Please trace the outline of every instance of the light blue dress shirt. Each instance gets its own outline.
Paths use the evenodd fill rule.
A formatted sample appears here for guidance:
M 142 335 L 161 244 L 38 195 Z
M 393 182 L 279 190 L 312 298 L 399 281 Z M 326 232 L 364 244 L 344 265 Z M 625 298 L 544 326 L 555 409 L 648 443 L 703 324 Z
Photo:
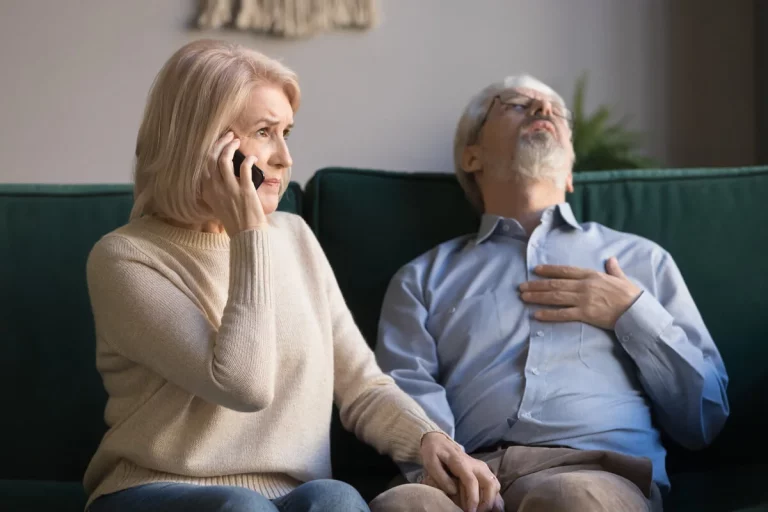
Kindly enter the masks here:
M 664 450 L 656 423 L 680 444 L 691 449 L 703 448 L 719 433 L 729 413 L 726 389 L 728 378 L 722 359 L 670 254 L 651 241 L 594 223 L 578 224 L 567 202 L 548 208 L 529 238 L 517 220 L 484 215 L 478 233 L 445 242 L 402 268 L 391 281 L 383 304 L 376 354 L 382 369 L 424 407 L 426 413 L 469 452 L 502 442 L 608 450 L 652 459 L 654 480 L 664 492 L 669 489 Z M 539 264 L 569 265 L 601 271 L 609 257 L 616 256 L 625 274 L 644 291 L 610 332 L 581 322 L 544 323 L 531 316 L 540 306 L 527 305 L 519 298 L 518 287 L 522 282 L 540 279 L 532 271 Z

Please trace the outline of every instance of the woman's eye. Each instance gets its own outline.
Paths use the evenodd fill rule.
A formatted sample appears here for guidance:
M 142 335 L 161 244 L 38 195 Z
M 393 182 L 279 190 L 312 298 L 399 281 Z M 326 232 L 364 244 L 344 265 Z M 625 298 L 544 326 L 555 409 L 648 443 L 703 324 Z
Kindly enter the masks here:
M 286 130 L 283 135 L 283 137 L 286 141 L 289 137 L 291 132 L 290 130 Z
M 524 104 L 512 104 L 511 107 L 512 109 L 520 112 L 525 111 L 528 109 L 528 105 Z
M 268 137 L 269 135 L 268 130 L 265 128 L 263 128 L 257 131 L 257 135 L 260 137 Z

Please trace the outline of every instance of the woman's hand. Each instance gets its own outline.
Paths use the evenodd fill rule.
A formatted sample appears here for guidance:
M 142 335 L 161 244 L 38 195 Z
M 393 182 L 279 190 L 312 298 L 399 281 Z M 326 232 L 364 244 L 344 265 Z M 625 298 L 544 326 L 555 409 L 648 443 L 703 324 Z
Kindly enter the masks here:
M 235 150 L 239 147 L 240 141 L 234 137 L 234 133 L 230 131 L 217 141 L 208 157 L 206 174 L 203 178 L 202 189 L 203 199 L 211 209 L 213 214 L 223 225 L 230 238 L 243 231 L 262 228 L 267 226 L 268 221 L 255 187 L 252 181 L 252 166 L 256 161 L 256 157 L 248 155 L 241 166 L 239 179 L 235 176 L 232 162 Z
M 496 510 L 502 501 L 499 496 L 500 484 L 486 463 L 470 457 L 454 442 L 445 435 L 438 432 L 432 432 L 425 435 L 422 440 L 421 451 L 422 462 L 426 476 L 424 483 L 443 490 L 458 505 L 466 512 L 484 512 Z

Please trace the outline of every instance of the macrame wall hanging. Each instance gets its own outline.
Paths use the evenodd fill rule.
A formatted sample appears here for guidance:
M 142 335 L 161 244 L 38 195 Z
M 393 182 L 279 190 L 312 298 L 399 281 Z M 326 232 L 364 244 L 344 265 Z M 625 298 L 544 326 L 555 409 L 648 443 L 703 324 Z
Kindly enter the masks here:
M 203 0 L 198 18 L 198 27 L 205 29 L 218 29 L 225 26 L 245 31 L 253 31 L 286 38 L 299 38 L 337 29 L 369 29 L 376 24 L 376 0 Z

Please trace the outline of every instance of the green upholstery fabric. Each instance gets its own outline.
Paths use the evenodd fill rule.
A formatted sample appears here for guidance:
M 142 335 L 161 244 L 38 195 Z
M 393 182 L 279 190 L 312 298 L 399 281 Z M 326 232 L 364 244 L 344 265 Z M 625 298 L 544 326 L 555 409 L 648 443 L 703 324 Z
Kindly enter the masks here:
M 103 413 L 105 394 L 95 367 L 93 327 L 85 280 L 85 262 L 89 250 L 100 236 L 126 221 L 131 205 L 131 190 L 125 186 L 52 188 L 46 187 L 0 187 L 0 310 L 6 318 L 0 324 L 3 357 L 0 361 L 0 388 L 23 391 L 6 396 L 7 412 L 2 427 L 6 439 L 13 439 L 5 448 L 5 464 L 0 465 L 0 478 L 59 480 L 79 480 L 104 430 Z
M 724 431 L 711 448 L 694 454 L 668 444 L 671 450 L 668 466 L 671 473 L 715 469 L 723 464 L 741 464 L 765 462 L 768 450 L 763 438 L 768 429 L 768 419 L 761 415 L 768 404 L 765 391 L 768 387 L 768 319 L 765 314 L 768 309 L 768 210 L 765 206 L 768 195 L 768 167 L 757 168 L 620 171 L 577 174 L 574 193 L 567 197 L 580 221 L 597 221 L 619 230 L 636 233 L 656 241 L 670 251 L 680 267 L 726 363 L 731 379 L 729 389 L 731 416 Z M 351 169 L 323 169 L 308 183 L 305 195 L 305 214 L 329 259 L 352 312 L 369 344 L 375 341 L 380 305 L 388 282 L 398 268 L 440 242 L 476 230 L 478 216 L 470 209 L 453 175 L 413 174 Z M 336 475 L 360 486 L 378 486 L 394 475 L 393 466 L 381 456 L 377 459 L 348 434 L 339 431 L 335 421 L 333 459 Z M 378 477 L 371 476 L 375 465 Z
M 105 396 L 94 362 L 93 329 L 85 282 L 85 261 L 91 246 L 105 233 L 125 222 L 131 205 L 130 186 L 0 185 L 0 334 L 0 386 L 9 391 L 0 428 L 6 442 L 0 472 L 0 510 L 81 510 L 85 500 L 79 481 L 104 429 L 102 416 Z M 731 419 L 712 447 L 694 455 L 670 445 L 669 467 L 674 488 L 665 510 L 757 510 L 768 502 L 768 467 L 764 464 L 768 450 L 760 435 L 768 430 L 766 389 L 768 385 L 768 317 L 768 244 L 767 225 L 768 168 L 632 171 L 579 174 L 575 193 L 569 197 L 577 217 L 642 235 L 659 242 L 674 255 L 723 355 L 730 374 Z M 358 324 L 370 343 L 375 340 L 380 304 L 389 279 L 399 267 L 440 242 L 475 230 L 478 221 L 452 175 L 414 174 L 328 168 L 315 174 L 303 196 L 298 185 L 292 182 L 279 209 L 304 214 L 320 240 Z M 395 465 L 344 431 L 335 415 L 331 433 L 335 476 L 356 485 L 368 499 L 380 492 L 397 472 Z
M 0 483 L 6 487 L 23 484 L 1 480 L 79 482 L 104 431 L 103 412 L 106 396 L 96 368 L 93 325 L 85 278 L 85 263 L 89 250 L 101 236 L 127 221 L 132 202 L 132 189 L 126 185 L 83 186 L 35 185 L 0 185 L 0 338 L 0 389 L 6 390 L 0 431 L 4 440 L 0 470 Z M 299 213 L 302 202 L 300 186 L 292 182 L 280 205 L 281 210 Z M 0 491 L 0 510 L 9 510 L 2 505 L 4 493 Z M 19 489 L 29 489 L 35 482 L 29 482 Z

